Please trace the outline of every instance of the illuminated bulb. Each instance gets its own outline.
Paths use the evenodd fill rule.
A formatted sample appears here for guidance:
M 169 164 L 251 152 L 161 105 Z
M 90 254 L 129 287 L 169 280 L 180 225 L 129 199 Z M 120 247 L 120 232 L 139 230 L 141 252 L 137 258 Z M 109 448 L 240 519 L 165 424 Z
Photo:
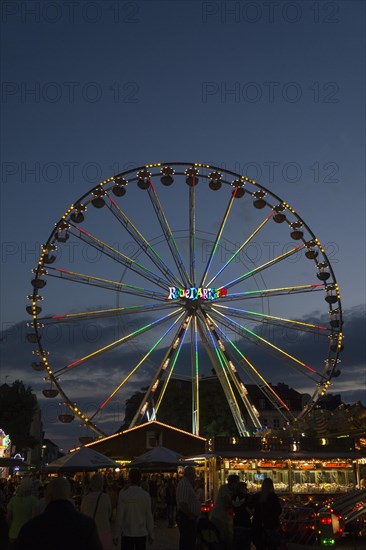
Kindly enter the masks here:
M 218 344 L 220 349 L 222 350 L 220 351 L 225 351 L 225 348 L 222 342 L 220 341 L 222 340 L 218 340 Z
M 149 188 L 151 184 L 151 172 L 150 172 L 146 169 L 144 170 L 140 170 L 137 172 L 138 182 L 137 184 L 139 188 L 145 190 Z
M 189 186 L 193 187 L 196 186 L 199 180 L 198 176 L 199 170 L 193 167 L 192 168 L 188 168 L 185 170 L 186 178 L 186 182 Z
M 247 395 L 248 393 L 248 391 L 242 382 L 240 385 L 244 394 Z
M 229 365 L 231 369 L 233 372 L 237 372 L 236 368 L 235 367 L 232 362 L 233 361 L 229 361 Z
M 164 166 L 166 167 L 161 168 L 161 173 L 162 175 L 160 179 L 161 179 L 161 183 L 166 186 L 170 186 L 173 182 L 174 180 L 173 176 L 175 172 L 175 170 L 169 166 Z

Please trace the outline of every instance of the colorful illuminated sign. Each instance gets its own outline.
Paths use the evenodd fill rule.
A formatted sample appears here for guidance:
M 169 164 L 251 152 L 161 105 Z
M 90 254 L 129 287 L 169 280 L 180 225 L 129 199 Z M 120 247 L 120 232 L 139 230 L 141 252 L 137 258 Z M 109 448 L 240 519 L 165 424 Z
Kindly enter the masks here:
M 227 290 L 224 288 L 219 289 L 217 288 L 206 288 L 198 287 L 185 288 L 169 287 L 169 293 L 168 300 L 173 300 L 183 298 L 191 300 L 213 300 L 227 295 Z
M 6 433 L 1 429 L 0 430 L 0 449 L 2 450 L 6 450 L 10 443 L 10 439 L 9 435 L 4 434 Z

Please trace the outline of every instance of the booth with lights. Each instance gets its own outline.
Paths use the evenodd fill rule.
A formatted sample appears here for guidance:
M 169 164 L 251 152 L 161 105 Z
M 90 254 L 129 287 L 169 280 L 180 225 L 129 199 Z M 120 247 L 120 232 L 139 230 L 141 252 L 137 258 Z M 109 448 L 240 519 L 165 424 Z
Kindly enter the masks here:
M 297 493 L 328 493 L 345 492 L 353 489 L 357 485 L 356 462 L 350 459 L 340 459 L 324 460 L 314 459 L 310 462 L 306 460 L 282 460 L 254 459 L 244 460 L 240 458 L 230 459 L 223 459 L 223 465 L 220 469 L 220 477 L 224 478 L 231 473 L 238 473 L 242 480 L 247 482 L 249 491 L 257 491 L 265 477 L 269 477 L 273 480 L 276 492 Z
M 217 492 L 218 487 L 225 482 L 229 474 L 235 473 L 239 475 L 242 481 L 246 481 L 249 492 L 256 492 L 261 486 L 263 479 L 270 477 L 273 481 L 276 492 L 297 495 L 315 495 L 343 493 L 362 486 L 366 467 L 366 440 L 340 439 L 336 440 L 323 438 L 305 439 L 295 442 L 289 439 L 273 438 L 259 438 L 222 437 L 218 436 L 207 441 L 207 453 L 205 457 L 207 482 L 214 496 Z

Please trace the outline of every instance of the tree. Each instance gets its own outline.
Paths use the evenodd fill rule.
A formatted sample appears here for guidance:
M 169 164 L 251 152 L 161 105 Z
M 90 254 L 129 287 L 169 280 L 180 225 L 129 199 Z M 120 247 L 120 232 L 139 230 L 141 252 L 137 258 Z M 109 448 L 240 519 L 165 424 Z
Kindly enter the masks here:
M 12 385 L 4 384 L 0 386 L 0 426 L 10 437 L 13 445 L 15 445 L 18 452 L 34 447 L 37 442 L 35 438 L 30 435 L 30 428 L 37 406 L 37 400 L 35 395 L 33 394 L 30 386 L 25 386 L 21 380 L 15 380 Z
M 210 437 L 213 435 L 231 435 L 237 433 L 237 429 L 228 404 L 219 381 L 216 377 L 205 380 L 200 386 L 200 410 L 201 414 L 200 423 L 200 435 L 204 437 Z M 189 432 L 192 430 L 192 389 L 190 381 L 177 379 L 171 379 L 164 395 L 164 398 L 157 414 L 157 420 L 162 422 Z M 144 391 L 137 391 L 126 401 L 125 416 L 125 420 L 121 429 L 127 429 L 144 397 Z

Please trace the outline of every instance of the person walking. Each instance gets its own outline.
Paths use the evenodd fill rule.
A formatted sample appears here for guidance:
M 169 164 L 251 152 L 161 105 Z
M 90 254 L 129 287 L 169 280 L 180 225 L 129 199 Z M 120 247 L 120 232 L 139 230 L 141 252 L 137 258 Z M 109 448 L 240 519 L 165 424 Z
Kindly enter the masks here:
M 253 512 L 253 507 L 252 500 L 247 491 L 247 484 L 244 482 L 239 482 L 232 498 L 232 502 L 234 515 L 233 520 L 233 541 L 232 550 L 250 550 L 251 546 L 251 516 Z
M 82 499 L 80 511 L 90 517 L 94 518 L 97 528 L 98 534 L 104 550 L 111 550 L 112 546 L 112 534 L 110 521 L 112 514 L 112 508 L 109 495 L 103 492 L 104 480 L 101 474 L 98 473 L 93 475 L 90 481 L 90 492 Z
M 219 489 L 215 503 L 211 511 L 210 518 L 212 522 L 217 528 L 220 534 L 220 539 L 224 546 L 224 548 L 229 550 L 231 548 L 233 533 L 233 511 L 232 498 L 236 491 L 240 479 L 237 474 L 230 474 L 227 479 L 227 483 L 222 485 Z
M 154 523 L 151 508 L 151 501 L 150 496 L 145 490 L 140 487 L 141 479 L 140 469 L 132 468 L 129 473 L 129 478 L 130 486 L 121 490 L 119 494 L 116 517 L 114 542 L 117 546 L 120 537 L 122 550 L 146 550 L 147 542 L 151 545 L 154 539 Z
M 7 519 L 9 527 L 9 538 L 10 548 L 15 547 L 19 532 L 22 526 L 37 514 L 39 510 L 38 507 L 39 503 L 36 497 L 32 495 L 32 479 L 28 478 L 24 478 L 18 487 L 15 495 L 11 497 L 7 507 Z
M 167 483 L 165 493 L 165 498 L 167 509 L 167 513 L 168 527 L 170 528 L 174 527 L 175 522 L 176 510 L 176 487 L 174 479 L 171 477 L 169 477 Z
M 30 520 L 20 530 L 16 550 L 104 550 L 99 539 L 95 523 L 93 519 L 75 510 L 71 497 L 71 487 L 69 481 L 62 477 L 56 477 L 46 487 L 45 496 L 47 505 L 44 512 Z
M 158 491 L 158 487 L 157 476 L 154 474 L 149 481 L 149 493 L 151 501 L 151 506 L 153 518 L 155 521 L 157 514 L 157 507 Z
M 195 484 L 196 471 L 194 467 L 190 465 L 185 467 L 183 476 L 179 482 L 176 490 L 177 512 L 176 519 L 180 533 L 179 546 L 179 550 L 193 550 L 195 545 L 197 530 L 197 523 L 201 510 L 200 502 L 195 491 L 194 483 Z
M 260 492 L 254 495 L 253 533 L 253 541 L 257 550 L 279 550 L 281 546 L 281 542 L 280 517 L 282 509 L 278 496 L 275 494 L 273 482 L 271 478 L 265 478 L 262 483 Z

